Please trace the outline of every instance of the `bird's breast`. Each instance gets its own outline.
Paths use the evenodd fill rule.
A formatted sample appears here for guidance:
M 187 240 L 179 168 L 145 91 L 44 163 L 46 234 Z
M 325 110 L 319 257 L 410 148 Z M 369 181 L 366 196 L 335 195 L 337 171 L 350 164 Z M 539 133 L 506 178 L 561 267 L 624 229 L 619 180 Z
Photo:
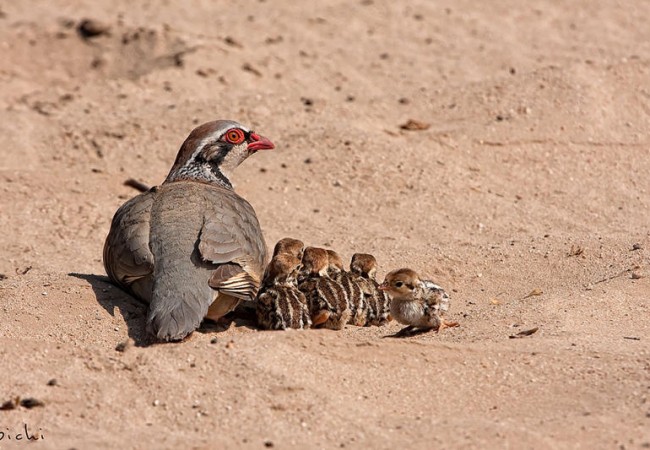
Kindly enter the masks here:
M 391 302 L 391 314 L 395 320 L 406 325 L 416 325 L 420 323 L 424 315 L 424 308 L 422 302 L 418 301 L 409 301 L 397 299 L 393 299 Z

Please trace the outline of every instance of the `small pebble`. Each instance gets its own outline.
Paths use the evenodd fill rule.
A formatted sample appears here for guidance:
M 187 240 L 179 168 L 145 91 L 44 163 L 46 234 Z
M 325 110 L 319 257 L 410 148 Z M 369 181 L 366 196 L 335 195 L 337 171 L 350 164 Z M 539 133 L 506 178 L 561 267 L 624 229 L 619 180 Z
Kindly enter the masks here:
M 29 397 L 20 400 L 20 405 L 28 409 L 30 409 L 36 407 L 41 407 L 45 406 L 44 402 L 40 400 L 33 398 Z
M 48 387 L 49 386 L 58 386 L 58 382 L 57 379 L 53 378 L 47 382 Z
M 122 341 L 115 346 L 115 351 L 120 352 L 124 352 L 129 346 L 129 342 L 127 341 Z
M 95 20 L 91 19 L 86 19 L 81 21 L 77 27 L 77 32 L 83 39 L 87 39 L 103 35 L 108 34 L 110 27 L 107 25 Z
M 7 400 L 9 401 L 6 401 L 0 405 L 0 410 L 6 411 L 7 410 L 12 410 L 16 408 L 16 402 L 12 400 Z

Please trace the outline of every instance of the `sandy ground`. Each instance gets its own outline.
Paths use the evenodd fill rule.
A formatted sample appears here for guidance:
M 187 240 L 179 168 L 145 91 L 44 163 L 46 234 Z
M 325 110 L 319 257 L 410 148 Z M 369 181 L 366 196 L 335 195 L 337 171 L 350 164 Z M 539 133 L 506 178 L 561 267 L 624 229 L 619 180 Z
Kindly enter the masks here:
M 26 424 L 31 435 L 43 435 L 33 448 L 442 448 L 629 449 L 650 447 L 650 228 L 650 2 L 587 1 L 519 2 L 332 0 L 314 6 L 286 0 L 187 1 L 182 8 L 163 1 L 0 1 L 0 306 L 0 403 L 19 397 L 40 399 L 44 406 L 0 411 L 0 448 L 23 448 L 16 438 Z M 262 332 L 238 322 L 226 330 L 205 329 L 180 344 L 146 345 L 143 307 L 106 280 L 100 256 L 113 212 L 136 191 L 122 184 L 130 176 L 152 185 L 162 182 L 182 141 L 196 124 L 227 117 L 251 126 L 277 143 L 276 151 L 259 153 L 244 163 L 234 178 L 237 191 L 254 205 L 270 246 L 284 235 L 336 249 L 347 259 L 356 251 L 376 254 L 380 274 L 407 265 L 434 279 L 452 293 L 451 317 L 462 327 L 405 339 L 383 339 L 401 327 Z M 84 18 L 105 24 L 99 36 L 82 38 L 76 30 Z M 410 118 L 430 125 L 425 131 L 400 129 Z M 517 340 L 508 337 L 536 326 L 537 333 Z M 115 347 L 131 338 L 124 352 Z

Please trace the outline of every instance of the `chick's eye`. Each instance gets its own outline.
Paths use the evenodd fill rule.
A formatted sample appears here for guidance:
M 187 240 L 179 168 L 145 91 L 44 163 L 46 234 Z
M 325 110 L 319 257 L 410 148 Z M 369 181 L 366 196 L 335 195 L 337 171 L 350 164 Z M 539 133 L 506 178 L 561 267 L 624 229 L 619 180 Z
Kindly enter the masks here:
M 230 143 L 235 145 L 240 144 L 244 141 L 245 137 L 245 135 L 243 131 L 239 129 L 234 128 L 229 130 L 228 130 L 225 135 L 225 140 Z
M 403 286 L 403 282 L 399 281 L 395 283 L 395 285 L 398 289 L 399 288 Z

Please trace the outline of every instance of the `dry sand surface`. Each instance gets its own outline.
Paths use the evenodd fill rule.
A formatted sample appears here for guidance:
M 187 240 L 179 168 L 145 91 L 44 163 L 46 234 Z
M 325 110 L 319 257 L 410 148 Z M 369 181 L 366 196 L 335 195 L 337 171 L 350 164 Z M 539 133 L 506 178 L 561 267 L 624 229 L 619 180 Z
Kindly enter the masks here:
M 31 434 L 44 436 L 29 448 L 525 448 L 650 448 L 650 25 L 650 1 L 431 1 L 333 0 L 314 4 L 277 0 L 146 2 L 92 0 L 0 1 L 0 279 L 0 402 L 32 397 L 45 404 L 0 411 L 0 448 L 24 448 L 15 439 L 26 423 Z M 374 253 L 380 263 L 379 278 L 395 267 L 410 266 L 445 286 L 452 295 L 451 316 L 461 327 L 404 339 L 384 339 L 401 326 L 262 333 L 238 321 L 225 330 L 207 327 L 180 344 L 148 345 L 143 328 L 146 309 L 107 281 L 101 260 L 103 242 L 115 209 L 137 192 L 122 183 L 131 176 L 151 185 L 162 182 L 182 141 L 196 124 L 219 118 L 237 119 L 272 139 L 278 148 L 252 156 L 234 175 L 236 190 L 254 205 L 269 245 L 287 235 L 338 250 L 346 260 L 357 251 Z M 410 118 L 428 125 L 420 130 L 400 129 Z M 536 334 L 514 340 L 508 337 L 537 326 Z M 90 36 L 77 33 L 83 18 L 98 21 L 82 27 Z

